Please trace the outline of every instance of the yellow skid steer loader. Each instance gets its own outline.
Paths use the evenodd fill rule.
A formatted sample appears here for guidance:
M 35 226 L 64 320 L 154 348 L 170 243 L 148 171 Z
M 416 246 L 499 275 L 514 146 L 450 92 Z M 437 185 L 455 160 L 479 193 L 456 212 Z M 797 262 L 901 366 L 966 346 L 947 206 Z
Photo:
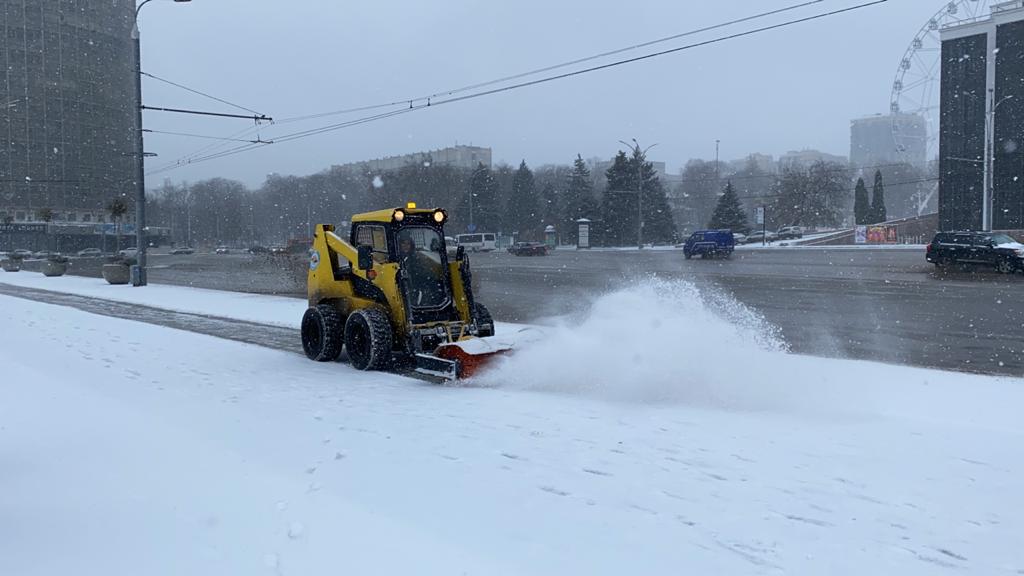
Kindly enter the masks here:
M 380 210 L 353 216 L 348 239 L 339 236 L 332 225 L 318 224 L 310 256 L 308 278 L 309 307 L 302 318 L 301 334 L 304 351 L 310 359 L 323 362 L 336 360 L 344 348 L 353 367 L 362 370 L 379 370 L 412 363 L 417 372 L 450 380 L 467 378 L 486 363 L 487 359 L 508 350 L 508 346 L 492 339 L 495 325 L 486 307 L 474 300 L 469 260 L 463 249 L 458 249 L 450 261 L 443 228 L 448 218 L 443 209 L 419 209 L 411 202 L 405 207 Z

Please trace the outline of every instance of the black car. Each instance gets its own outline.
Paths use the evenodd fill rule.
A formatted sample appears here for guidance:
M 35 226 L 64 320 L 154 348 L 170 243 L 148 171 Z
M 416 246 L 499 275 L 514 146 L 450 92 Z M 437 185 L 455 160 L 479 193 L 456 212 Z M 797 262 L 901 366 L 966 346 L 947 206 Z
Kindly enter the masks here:
M 535 242 L 517 242 L 508 248 L 508 252 L 517 256 L 546 256 L 548 253 L 548 248 L 546 244 Z
M 964 232 L 939 232 L 927 247 L 926 256 L 927 261 L 933 263 L 938 267 L 948 266 L 954 264 L 975 264 L 991 266 L 1000 272 L 1006 274 L 1024 270 L 1024 246 L 1009 235 L 998 233 L 962 231 Z

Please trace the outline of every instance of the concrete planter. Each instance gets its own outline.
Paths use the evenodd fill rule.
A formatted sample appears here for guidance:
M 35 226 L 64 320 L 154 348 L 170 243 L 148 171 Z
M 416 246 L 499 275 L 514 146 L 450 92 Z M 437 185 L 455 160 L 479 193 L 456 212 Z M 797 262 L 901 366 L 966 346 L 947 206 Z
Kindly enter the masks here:
M 21 267 L 21 262 L 17 260 L 6 259 L 0 262 L 0 267 L 6 272 L 16 272 L 20 271 Z
M 67 262 L 48 261 L 43 262 L 42 269 L 43 275 L 49 277 L 57 277 L 62 276 L 67 272 L 68 264 Z
M 130 267 L 125 264 L 106 264 L 103 266 L 102 273 L 103 277 L 109 284 L 116 285 L 124 285 L 130 283 Z

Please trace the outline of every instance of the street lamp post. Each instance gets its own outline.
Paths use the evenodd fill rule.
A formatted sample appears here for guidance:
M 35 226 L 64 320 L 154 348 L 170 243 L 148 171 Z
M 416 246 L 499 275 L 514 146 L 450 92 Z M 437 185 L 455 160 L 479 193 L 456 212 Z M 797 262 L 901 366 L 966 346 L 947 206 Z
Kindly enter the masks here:
M 146 206 L 144 164 L 145 153 L 144 148 L 143 119 L 141 54 L 138 20 L 142 8 L 153 0 L 143 0 L 136 8 L 132 31 L 135 59 L 136 101 L 136 238 L 138 274 L 133 278 L 133 286 L 147 286 L 147 277 Z M 192 0 L 173 0 L 180 3 L 190 2 Z
M 639 144 L 635 138 L 632 138 L 633 145 L 620 140 L 623 145 L 633 149 L 637 159 L 637 167 L 638 187 L 637 191 L 638 201 L 637 245 L 639 250 L 643 250 L 643 178 L 642 169 L 646 154 L 649 150 L 658 145 L 657 143 L 653 144 L 642 151 Z
M 983 199 L 982 211 L 983 227 L 984 231 L 991 231 L 993 223 L 994 199 L 994 172 L 995 150 L 995 115 L 999 106 L 1014 97 L 1014 95 L 1008 95 L 995 103 L 995 91 L 989 89 L 989 102 L 991 107 L 986 116 L 986 130 Z

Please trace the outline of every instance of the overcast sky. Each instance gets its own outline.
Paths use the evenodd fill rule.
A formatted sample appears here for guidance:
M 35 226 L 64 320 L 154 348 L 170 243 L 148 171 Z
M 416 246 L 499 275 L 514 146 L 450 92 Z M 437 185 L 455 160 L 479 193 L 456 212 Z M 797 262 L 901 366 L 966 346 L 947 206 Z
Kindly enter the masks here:
M 258 186 L 269 173 L 309 175 L 335 164 L 469 143 L 493 148 L 495 162 L 568 163 L 577 155 L 611 157 L 622 139 L 637 138 L 643 145 L 660 144 L 650 155 L 675 171 L 691 158 L 713 158 L 716 138 L 724 161 L 756 152 L 776 155 L 805 147 L 848 156 L 850 118 L 887 111 L 896 66 L 917 31 L 945 0 L 890 0 L 887 4 L 727 42 L 710 45 L 552 83 L 421 111 L 149 176 L 152 187 L 166 177 L 178 181 L 223 176 Z M 520 0 L 515 2 L 466 0 L 343 2 L 336 0 L 194 0 L 188 5 L 156 0 L 142 11 L 143 69 L 280 119 L 414 97 L 485 81 L 794 4 L 798 0 L 654 0 L 643 2 Z M 148 111 L 145 123 L 152 129 L 225 136 L 253 126 L 247 121 L 186 117 Z M 144 99 L 148 105 L 239 112 L 147 78 Z M 151 170 L 216 142 L 155 134 L 147 135 L 147 151 L 160 154 L 147 164 Z M 855 4 L 857 0 L 829 0 L 799 11 L 630 53 L 636 55 Z M 261 139 L 356 118 L 364 113 L 275 126 L 260 133 Z

